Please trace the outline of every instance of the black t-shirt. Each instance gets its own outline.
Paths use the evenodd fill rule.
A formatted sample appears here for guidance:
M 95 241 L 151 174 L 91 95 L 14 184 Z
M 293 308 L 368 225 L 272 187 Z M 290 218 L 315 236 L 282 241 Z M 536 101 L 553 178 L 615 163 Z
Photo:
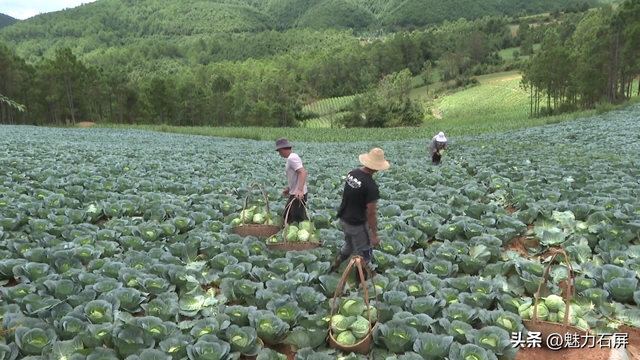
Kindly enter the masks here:
M 379 189 L 371 174 L 366 173 L 360 169 L 355 169 L 348 173 L 343 193 L 342 201 L 337 216 L 348 224 L 357 225 L 363 224 L 367 222 L 367 204 L 375 201 L 379 199 Z

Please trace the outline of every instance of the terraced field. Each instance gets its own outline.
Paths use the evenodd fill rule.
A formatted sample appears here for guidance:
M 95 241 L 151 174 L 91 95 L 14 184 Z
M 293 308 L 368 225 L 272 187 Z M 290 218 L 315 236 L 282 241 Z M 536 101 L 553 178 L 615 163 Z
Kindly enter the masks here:
M 0 165 L 0 263 L 2 336 L 0 351 L 6 359 L 268 359 L 369 359 L 363 355 L 330 349 L 325 338 L 330 331 L 346 347 L 368 336 L 370 327 L 362 289 L 349 276 L 345 292 L 331 318 L 331 302 L 342 273 L 329 273 L 330 262 L 344 241 L 336 216 L 346 173 L 358 165 L 358 155 L 376 146 L 383 147 L 392 169 L 375 175 L 382 192 L 378 206 L 381 245 L 373 250 L 373 282 L 366 285 L 374 306 L 371 354 L 374 359 L 523 359 L 534 350 L 512 347 L 511 332 L 525 332 L 533 313 L 532 300 L 549 264 L 548 290 L 537 308 L 538 318 L 557 323 L 567 317 L 571 333 L 588 329 L 595 334 L 628 332 L 640 326 L 640 182 L 640 136 L 636 130 L 640 106 L 584 120 L 516 131 L 453 137 L 440 167 L 429 166 L 425 155 L 428 140 L 322 143 L 293 143 L 309 173 L 309 206 L 313 225 L 298 223 L 292 242 L 320 241 L 317 249 L 284 253 L 271 250 L 265 238 L 241 237 L 232 231 L 243 211 L 244 199 L 248 198 L 245 217 L 256 223 L 268 221 L 260 192 L 249 190 L 254 181 L 260 184 L 268 196 L 271 224 L 281 224 L 285 201 L 280 196 L 285 181 L 283 160 L 273 150 L 273 142 L 109 129 L 59 129 L 1 126 Z M 575 293 L 568 312 L 561 298 L 569 275 L 576 278 Z M 559 257 L 550 265 L 548 254 L 551 249 L 563 249 L 570 259 L 571 271 Z M 577 359 L 580 349 L 563 349 L 554 358 Z M 611 350 L 590 348 L 589 354 Z M 280 233 L 268 243 L 283 241 Z M 629 350 L 639 341 L 633 334 Z
M 302 110 L 307 113 L 314 114 L 320 116 L 324 116 L 334 114 L 342 111 L 352 103 L 356 95 L 346 96 L 340 97 L 323 99 L 309 104 L 305 105 Z
M 339 123 L 345 116 L 349 114 L 349 112 L 338 112 L 333 114 L 311 119 L 305 120 L 303 123 L 304 127 L 309 128 L 339 128 L 343 126 Z
M 508 77 L 493 79 L 483 84 L 445 97 L 436 103 L 436 108 L 443 118 L 486 117 L 500 117 L 505 119 L 516 118 L 526 118 L 529 114 L 529 106 L 530 102 L 528 93 L 520 87 L 520 79 L 507 80 L 510 78 Z

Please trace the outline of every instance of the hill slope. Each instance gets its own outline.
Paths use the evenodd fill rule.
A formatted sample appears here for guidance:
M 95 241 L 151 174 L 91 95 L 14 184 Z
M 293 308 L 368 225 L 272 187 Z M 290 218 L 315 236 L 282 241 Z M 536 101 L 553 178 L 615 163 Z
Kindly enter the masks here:
M 197 39 L 218 34 L 257 33 L 267 30 L 281 30 L 306 28 L 317 29 L 376 29 L 380 27 L 418 27 L 461 18 L 474 19 L 489 15 L 510 15 L 548 11 L 575 2 L 595 4 L 596 0 L 515 0 L 507 2 L 500 0 L 488 0 L 480 2 L 472 0 L 206 0 L 177 0 L 169 2 L 162 0 L 102 0 L 70 9 L 41 15 L 18 23 L 0 31 L 0 42 L 8 43 L 20 55 L 27 58 L 38 57 L 50 53 L 50 49 L 65 46 L 71 47 L 78 53 L 86 54 L 96 50 L 138 43 L 142 40 L 154 39 L 182 44 L 186 37 Z
M 520 14 L 536 14 L 563 8 L 566 4 L 579 3 L 587 3 L 590 7 L 599 5 L 599 0 L 562 0 L 558 1 L 550 0 L 513 0 L 509 1 L 495 0 L 476 1 L 466 0 L 359 0 L 361 4 L 369 9 L 375 14 L 383 26 L 391 26 L 414 27 L 440 23 L 446 21 L 453 21 L 463 18 L 470 20 L 487 16 L 512 16 Z
M 0 13 L 0 29 L 10 26 L 14 24 L 19 21 L 19 20 L 12 17 L 8 15 Z

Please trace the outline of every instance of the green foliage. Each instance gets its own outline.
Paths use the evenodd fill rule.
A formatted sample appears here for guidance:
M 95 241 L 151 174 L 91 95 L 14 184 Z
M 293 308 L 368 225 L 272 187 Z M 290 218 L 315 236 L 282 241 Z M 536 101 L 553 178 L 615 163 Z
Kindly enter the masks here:
M 333 114 L 311 119 L 304 120 L 303 126 L 309 128 L 325 128 L 340 127 L 345 116 L 349 116 L 351 113 L 347 111 L 342 112 L 338 112 Z
M 520 67 L 521 62 L 504 62 L 497 51 L 514 45 L 506 17 L 487 17 L 471 21 L 461 19 L 418 31 L 391 34 L 370 30 L 377 38 L 362 38 L 354 31 L 314 30 L 261 31 L 278 27 L 257 24 L 267 22 L 271 10 L 280 17 L 295 9 L 286 2 L 260 2 L 233 0 L 193 3 L 189 0 L 170 5 L 154 0 L 139 2 L 109 0 L 89 4 L 67 11 L 39 16 L 0 31 L 0 38 L 8 40 L 0 48 L 0 78 L 2 94 L 26 106 L 19 119 L 23 124 L 60 125 L 82 122 L 190 126 L 237 126 L 296 127 L 301 120 L 332 115 L 347 110 L 346 102 L 317 113 L 310 113 L 308 104 L 319 99 L 361 95 L 356 116 L 347 116 L 351 125 L 383 123 L 387 126 L 408 126 L 425 116 L 409 99 L 386 105 L 382 99 L 364 94 L 377 86 L 385 76 L 408 69 L 415 85 L 424 80 L 425 63 L 432 63 L 431 79 L 438 75 L 453 82 L 453 86 L 465 86 L 473 76 Z M 387 8 L 373 2 L 347 1 L 343 6 L 371 9 L 377 18 L 403 4 L 396 3 Z M 295 15 L 301 19 L 329 2 L 322 1 L 303 2 Z M 239 27 L 246 18 L 252 18 L 250 29 L 237 33 L 216 31 L 214 27 Z M 17 115 L 12 108 L 9 115 L 3 113 L 2 122 L 14 123 Z M 229 20 L 203 23 L 202 16 L 222 16 Z M 567 27 L 575 26 L 576 17 L 563 20 Z M 327 118 L 305 124 L 324 124 Z M 308 17 L 323 22 L 318 14 Z M 91 21 L 92 26 L 81 26 L 84 21 Z M 53 30 L 50 19 L 58 20 Z M 361 114 L 371 115 L 363 121 Z M 433 91 L 442 85 L 433 84 Z
M 111 125 L 99 125 L 104 128 L 152 131 L 190 135 L 194 135 L 274 141 L 278 138 L 283 136 L 296 141 L 328 143 L 343 142 L 359 142 L 365 139 L 369 141 L 393 141 L 431 138 L 440 131 L 444 131 L 449 135 L 456 136 L 501 131 L 522 129 L 560 123 L 595 115 L 595 109 L 568 114 L 555 115 L 547 118 L 537 118 L 531 119 L 528 115 L 517 118 L 510 117 L 508 113 L 500 113 L 494 116 L 474 116 L 470 117 L 441 119 L 433 118 L 426 123 L 419 127 L 382 129 L 362 128 L 353 128 L 347 129 L 327 126 L 323 128 L 292 128 L 230 127 L 200 127 L 135 125 L 131 126 Z M 622 109 L 627 107 L 631 104 L 623 104 L 611 108 Z
M 331 330 L 342 343 L 351 344 L 372 334 L 372 357 L 414 359 L 466 358 L 515 360 L 519 349 L 511 344 L 509 333 L 520 332 L 527 338 L 525 320 L 532 318 L 534 305 L 541 319 L 560 324 L 566 316 L 569 325 L 596 333 L 612 333 L 621 324 L 637 327 L 640 316 L 640 246 L 638 240 L 640 214 L 637 121 L 640 106 L 576 122 L 514 132 L 452 136 L 441 166 L 430 166 L 426 155 L 429 137 L 413 141 L 377 141 L 349 128 L 357 143 L 293 143 L 308 172 L 310 221 L 297 223 L 295 239 L 317 241 L 317 249 L 283 252 L 270 248 L 265 237 L 235 235 L 233 225 L 241 214 L 251 217 L 253 224 L 266 222 L 267 200 L 270 215 L 281 219 L 285 209 L 283 160 L 273 149 L 273 142 L 201 137 L 122 130 L 2 126 L 0 132 L 6 146 L 0 177 L 0 276 L 2 323 L 2 352 L 9 359 L 37 358 L 46 353 L 57 359 L 93 358 L 116 359 L 238 359 L 247 357 L 280 360 L 286 347 L 272 345 L 289 345 L 300 359 L 365 359 L 361 356 L 331 349 L 325 340 Z M 330 272 L 331 264 L 345 240 L 336 216 L 345 174 L 359 164 L 357 156 L 375 145 L 383 148 L 392 168 L 376 176 L 381 192 L 377 213 L 380 245 L 373 248 L 370 269 L 376 272 L 362 287 L 347 273 L 343 296 L 332 302 L 342 273 Z M 564 304 L 562 284 L 569 278 L 575 279 L 575 296 Z M 544 257 L 552 247 L 564 249 L 570 259 Z M 535 296 L 548 267 L 545 291 Z M 527 235 L 540 241 L 526 245 Z M 613 153 L 621 143 L 628 151 Z M 262 191 L 249 186 L 259 183 Z
M 593 108 L 601 102 L 622 102 L 630 99 L 633 93 L 634 79 L 640 75 L 640 64 L 637 60 L 640 53 L 640 26 L 636 20 L 640 14 L 640 0 L 626 0 L 616 11 L 607 6 L 588 13 L 576 27 L 558 24 L 547 29 L 539 53 L 533 56 L 523 69 L 523 86 L 531 91 L 531 115 L 536 116 L 544 116 L 559 112 L 571 111 L 576 108 Z M 558 59 L 567 59 L 567 61 L 558 61 Z
M 473 87 L 479 84 L 479 80 L 475 77 L 463 76 L 459 76 L 454 79 L 450 80 L 443 84 L 434 91 L 434 96 L 438 97 L 454 92 L 462 91 Z
M 507 3 L 497 0 L 478 2 L 466 0 L 458 0 L 454 3 L 442 0 L 385 1 L 381 0 L 306 0 L 302 1 L 284 0 L 215 0 L 211 1 L 181 0 L 169 3 L 159 0 L 110 0 L 91 3 L 58 12 L 46 14 L 18 23 L 0 34 L 2 40 L 15 41 L 20 48 L 19 54 L 37 53 L 54 43 L 58 46 L 77 46 L 84 51 L 130 43 L 139 43 L 141 39 L 192 36 L 200 37 L 218 33 L 257 32 L 267 30 L 285 30 L 294 28 L 333 29 L 353 28 L 358 29 L 376 29 L 380 27 L 417 27 L 462 19 L 472 20 L 488 16 L 511 16 L 519 13 L 536 14 L 574 3 L 574 0 L 563 0 L 558 3 L 551 0 L 519 1 Z M 586 0 L 588 4 L 596 5 L 595 0 Z
M 578 3 L 572 0 L 559 2 L 545 1 L 513 1 L 507 3 L 495 0 L 479 2 L 471 2 L 463 0 L 448 1 L 440 0 L 415 0 L 411 1 L 393 0 L 389 1 L 379 0 L 360 0 L 371 7 L 378 16 L 382 25 L 408 27 L 417 27 L 429 24 L 439 23 L 443 21 L 454 21 L 461 18 L 470 20 L 476 18 L 487 16 L 512 16 L 520 14 L 539 14 L 569 4 Z M 598 3 L 594 0 L 590 0 L 585 3 L 594 6 Z
M 378 23 L 376 17 L 366 8 L 360 5 L 354 0 L 324 0 L 319 2 L 298 18 L 295 24 L 296 28 L 327 29 L 339 29 L 348 28 L 361 29 L 375 26 Z
M 523 54 L 523 46 L 519 47 L 506 48 L 500 51 L 500 56 L 505 60 L 525 60 L 529 59 L 529 58 L 532 53 L 539 52 L 541 44 L 537 43 L 530 46 L 529 49 L 530 55 Z M 528 45 L 524 44 L 525 49 Z M 531 54 L 531 49 L 533 51 Z
M 420 123 L 423 117 L 422 109 L 414 102 L 410 99 L 410 93 L 412 86 L 412 79 L 410 71 L 406 69 L 398 73 L 393 73 L 388 75 L 381 81 L 376 90 L 361 95 L 357 95 L 353 101 L 352 108 L 352 113 L 342 119 L 342 124 L 346 127 L 385 127 L 414 126 Z
M 7 87 L 6 96 L 28 105 L 25 123 L 38 124 L 62 124 L 82 121 L 124 123 L 224 126 L 294 126 L 297 120 L 304 118 L 302 105 L 312 99 L 349 95 L 367 90 L 378 83 L 378 79 L 387 71 L 397 71 L 420 64 L 431 55 L 431 45 L 425 41 L 427 33 L 399 34 L 369 46 L 362 46 L 356 43 L 322 56 L 311 51 L 296 55 L 284 55 L 271 59 L 201 64 L 164 71 L 152 67 L 149 72 L 123 65 L 118 58 L 128 52 L 112 57 L 104 56 L 101 66 L 91 66 L 92 61 L 81 61 L 67 48 L 57 51 L 52 58 L 47 58 L 32 65 L 17 57 L 4 46 L 0 46 L 0 57 L 6 60 L 7 66 L 0 68 L 0 75 Z M 127 64 L 146 64 L 142 62 L 128 60 Z M 376 56 L 383 56 L 384 62 L 378 61 Z M 407 48 L 411 55 L 404 60 Z M 360 71 L 351 71 L 356 64 Z
M 0 13 L 0 29 L 10 26 L 14 24 L 19 21 L 19 20 L 7 15 Z
M 19 104 L 6 97 L 1 94 L 0 95 L 0 103 L 2 103 L 8 105 L 8 106 L 17 110 L 21 112 L 24 112 L 25 110 L 25 106 L 21 104 Z

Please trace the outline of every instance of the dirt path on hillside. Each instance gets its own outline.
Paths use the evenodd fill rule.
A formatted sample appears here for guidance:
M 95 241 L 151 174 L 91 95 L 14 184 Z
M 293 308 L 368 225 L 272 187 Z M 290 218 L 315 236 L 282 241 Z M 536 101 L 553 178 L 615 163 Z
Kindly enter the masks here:
M 87 128 L 92 126 L 96 124 L 92 122 L 80 122 L 75 125 L 78 127 L 83 128 Z
M 488 83 L 501 82 L 513 80 L 520 79 L 522 78 L 522 75 L 515 75 L 511 76 L 494 80 L 489 81 Z
M 441 119 L 442 119 L 442 117 L 440 113 L 439 113 L 437 109 L 433 108 L 435 109 L 432 109 L 432 113 L 436 118 Z

